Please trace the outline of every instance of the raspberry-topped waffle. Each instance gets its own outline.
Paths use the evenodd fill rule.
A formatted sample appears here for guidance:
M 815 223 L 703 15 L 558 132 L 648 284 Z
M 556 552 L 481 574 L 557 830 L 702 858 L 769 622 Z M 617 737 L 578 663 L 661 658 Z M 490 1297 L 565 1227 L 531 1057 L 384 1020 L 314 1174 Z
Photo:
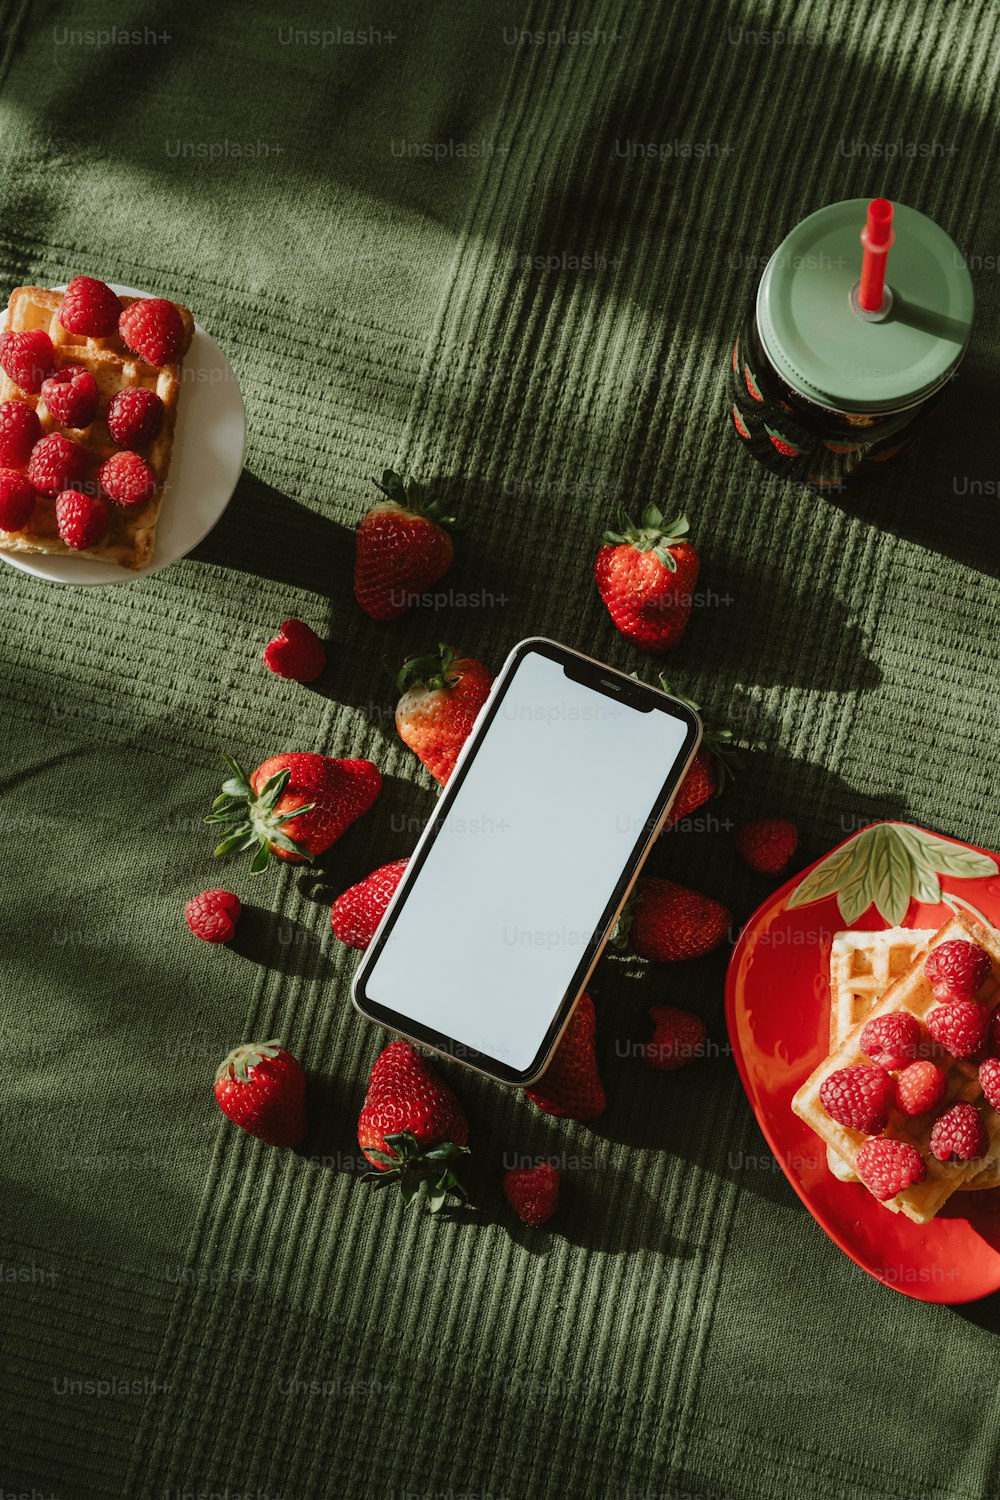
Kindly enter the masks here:
M 896 927 L 879 931 L 847 930 L 834 935 L 830 959 L 830 1051 L 834 1052 L 854 1027 L 868 1019 L 873 1007 L 886 991 L 891 983 L 908 969 L 917 955 L 924 952 L 936 934 L 931 930 Z M 960 1191 L 984 1190 L 1000 1186 L 1000 1163 L 999 1159 L 986 1164 L 972 1180 L 962 1184 Z M 827 1147 L 829 1168 L 841 1181 L 857 1181 L 856 1176 L 833 1147 Z
M 78 276 L 64 292 L 37 287 L 18 287 L 11 293 L 0 351 L 0 467 L 25 475 L 35 494 L 30 514 L 16 529 L 0 530 L 0 547 L 10 552 L 79 555 L 137 570 L 151 561 L 171 456 L 182 363 L 195 327 L 188 308 L 162 299 L 119 298 L 103 283 Z M 5 446 L 5 432 L 34 432 L 31 418 L 5 404 L 14 402 L 30 407 L 38 418 L 38 438 L 27 458 L 17 440 Z M 7 519 L 22 520 L 13 508 Z
M 935 1216 L 951 1195 L 986 1171 L 995 1171 L 1000 1155 L 1000 1118 L 984 1096 L 975 1059 L 987 1035 L 990 1010 L 1000 994 L 1000 940 L 997 933 L 962 916 L 950 919 L 864 1013 L 796 1093 L 791 1106 L 813 1128 L 851 1175 L 859 1176 L 889 1209 L 922 1224 Z M 911 1020 L 896 1023 L 919 1039 L 915 1054 L 932 1058 L 943 1075 L 943 1095 L 923 1113 L 907 1115 L 896 1103 L 897 1074 L 873 1063 L 870 1031 L 863 1047 L 862 1036 L 870 1022 L 899 1013 Z M 924 965 L 935 950 L 950 942 L 972 944 L 984 952 L 983 978 L 972 995 L 937 993 Z M 979 1115 L 985 1134 L 981 1149 L 967 1159 L 954 1152 L 948 1160 L 938 1159 L 954 1117 L 949 1112 L 956 1103 L 970 1104 Z M 932 1144 L 933 1128 L 941 1121 L 936 1138 Z M 980 1046 L 972 1032 L 981 1033 Z

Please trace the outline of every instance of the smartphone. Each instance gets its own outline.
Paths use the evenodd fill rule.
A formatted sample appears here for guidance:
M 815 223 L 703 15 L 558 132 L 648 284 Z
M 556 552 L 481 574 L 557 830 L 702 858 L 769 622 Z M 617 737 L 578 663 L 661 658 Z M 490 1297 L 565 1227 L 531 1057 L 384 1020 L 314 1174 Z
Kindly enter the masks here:
M 395 1033 L 506 1083 L 524 1086 L 542 1075 L 611 932 L 701 739 L 701 724 L 685 703 L 556 642 L 534 637 L 515 645 L 489 695 L 352 982 L 353 1002 L 361 1013 Z

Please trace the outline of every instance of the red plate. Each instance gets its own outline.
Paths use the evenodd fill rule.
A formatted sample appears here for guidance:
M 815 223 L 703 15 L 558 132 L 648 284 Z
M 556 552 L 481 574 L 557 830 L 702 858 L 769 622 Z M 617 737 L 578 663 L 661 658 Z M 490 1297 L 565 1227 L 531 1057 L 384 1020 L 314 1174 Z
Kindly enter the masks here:
M 882 930 L 892 925 L 936 930 L 958 910 L 1000 928 L 1000 866 L 989 852 L 906 824 L 884 823 L 865 828 L 784 885 L 759 908 L 742 932 L 729 965 L 726 990 L 727 1025 L 742 1083 L 768 1143 L 788 1179 L 816 1221 L 851 1259 L 885 1285 L 919 1300 L 949 1304 L 970 1301 L 1000 1290 L 1000 1190 L 955 1193 L 935 1220 L 920 1226 L 880 1205 L 861 1184 L 839 1182 L 827 1168 L 825 1145 L 791 1110 L 792 1095 L 829 1051 L 829 960 L 833 934 L 844 929 Z

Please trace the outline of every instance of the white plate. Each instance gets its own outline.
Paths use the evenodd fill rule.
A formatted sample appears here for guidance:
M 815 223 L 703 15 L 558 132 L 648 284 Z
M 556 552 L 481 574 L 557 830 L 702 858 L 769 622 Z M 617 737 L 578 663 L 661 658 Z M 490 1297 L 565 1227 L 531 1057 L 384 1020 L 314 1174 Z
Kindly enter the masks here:
M 74 585 L 100 585 L 126 582 L 159 571 L 189 553 L 211 531 L 225 511 L 242 471 L 245 453 L 246 426 L 244 406 L 234 371 L 218 345 L 198 323 L 183 365 L 171 461 L 159 519 L 153 557 L 145 568 L 133 571 L 111 563 L 73 556 L 0 552 L 1 560 L 38 578 Z M 153 294 L 114 284 L 112 289 L 121 296 L 146 297 Z M 6 321 L 6 309 L 0 315 L 0 329 Z

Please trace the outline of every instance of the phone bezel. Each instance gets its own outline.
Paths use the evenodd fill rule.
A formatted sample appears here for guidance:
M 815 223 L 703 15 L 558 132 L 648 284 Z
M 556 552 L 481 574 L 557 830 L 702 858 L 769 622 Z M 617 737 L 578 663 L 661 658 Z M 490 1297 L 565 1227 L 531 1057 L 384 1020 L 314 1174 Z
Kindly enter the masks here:
M 541 1077 L 605 946 L 652 845 L 662 829 L 679 786 L 701 742 L 702 728 L 697 714 L 686 703 L 579 652 L 543 637 L 531 637 L 516 643 L 506 660 L 410 858 L 407 868 L 351 981 L 353 1006 L 368 1019 L 418 1045 L 504 1083 L 522 1088 Z M 535 1058 L 526 1070 L 516 1070 L 500 1059 L 489 1057 L 369 997 L 364 987 L 406 898 L 443 826 L 451 805 L 521 663 L 533 651 L 554 661 L 604 696 L 636 705 L 648 703 L 651 711 L 663 712 L 685 724 L 685 739 L 618 880 Z

